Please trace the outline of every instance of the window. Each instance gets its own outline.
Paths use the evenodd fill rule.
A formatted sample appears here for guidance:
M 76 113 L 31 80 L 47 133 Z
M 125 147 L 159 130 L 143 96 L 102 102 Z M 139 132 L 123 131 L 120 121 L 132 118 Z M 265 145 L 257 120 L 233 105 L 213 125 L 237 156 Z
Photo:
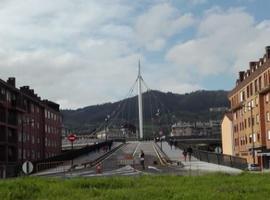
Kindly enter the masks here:
M 270 120 L 270 113 L 268 112 L 266 112 L 266 118 L 269 123 Z
M 21 133 L 18 133 L 18 142 L 21 142 Z
M 269 101 L 269 94 L 270 93 L 266 94 L 265 99 L 266 103 L 270 102 Z
M 32 150 L 32 154 L 31 155 L 32 159 L 35 159 L 35 152 L 36 151 Z
M 256 79 L 254 84 L 255 86 L 255 94 L 258 90 L 258 80 Z
M 47 134 L 48 130 L 48 127 L 46 123 L 45 127 L 45 131 Z
M 254 132 L 253 137 L 253 141 L 256 142 L 256 134 Z
M 11 102 L 11 95 L 9 91 L 7 91 L 6 94 L 7 102 Z
M 259 80 L 259 90 L 261 90 L 262 86 L 262 77 L 260 75 Z
M 244 91 L 241 91 L 240 94 L 240 102 L 243 102 L 245 99 L 245 95 Z
M 34 105 L 32 104 L 30 105 L 31 111 L 31 113 L 34 113 Z
M 18 159 L 21 159 L 21 149 L 19 147 L 18 152 Z
M 250 89 L 249 88 L 249 84 L 246 89 L 247 93 L 247 98 L 249 98 L 250 94 L 249 96 Z
M 254 95 L 253 94 L 253 84 L 251 82 L 250 87 L 250 96 Z
M 252 100 L 250 104 L 253 109 L 255 107 L 254 102 L 254 100 Z
M 250 111 L 251 110 L 251 106 L 252 106 L 251 102 L 248 102 L 248 110 Z
M 256 123 L 259 124 L 259 115 L 257 113 L 256 118 Z

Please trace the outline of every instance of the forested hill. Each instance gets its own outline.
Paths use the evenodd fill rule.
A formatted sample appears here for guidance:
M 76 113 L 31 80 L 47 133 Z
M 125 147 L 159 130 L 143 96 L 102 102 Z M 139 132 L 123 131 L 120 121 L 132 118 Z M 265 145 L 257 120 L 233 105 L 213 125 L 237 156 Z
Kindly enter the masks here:
M 193 121 L 197 120 L 206 121 L 210 119 L 221 119 L 222 114 L 214 112 L 210 112 L 209 109 L 215 107 L 228 107 L 229 105 L 226 91 L 205 91 L 203 90 L 190 93 L 182 94 L 176 94 L 170 92 L 166 93 L 158 91 L 151 91 L 143 94 L 144 110 L 144 120 L 150 120 L 154 118 L 156 113 L 159 112 L 161 116 L 169 117 L 174 121 L 182 120 L 187 121 Z M 132 121 L 135 122 L 138 117 L 137 104 L 138 106 L 137 96 L 113 103 L 107 103 L 99 105 L 90 106 L 75 110 L 61 110 L 64 118 L 64 125 L 69 128 L 74 128 L 86 131 L 90 131 L 96 128 L 101 123 L 103 123 L 107 115 L 109 115 L 113 118 L 120 120 Z

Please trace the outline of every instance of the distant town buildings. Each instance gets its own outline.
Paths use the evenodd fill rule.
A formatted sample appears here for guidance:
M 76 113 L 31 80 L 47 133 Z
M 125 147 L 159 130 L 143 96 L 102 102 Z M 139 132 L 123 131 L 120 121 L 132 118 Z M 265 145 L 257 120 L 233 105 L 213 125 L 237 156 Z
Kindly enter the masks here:
M 216 137 L 220 137 L 221 133 L 220 122 L 219 120 L 211 120 L 207 122 L 183 122 L 181 121 L 173 125 L 172 124 L 172 129 L 171 136 L 205 136 Z
M 41 160 L 55 155 L 61 153 L 61 135 L 62 119 L 59 108 L 59 105 L 53 102 L 47 100 L 43 100 L 34 93 L 34 91 L 27 86 L 21 87 L 20 89 L 16 88 L 16 83 L 15 78 L 9 78 L 6 82 L 0 79 L 0 177 L 6 177 L 15 175 L 20 164 L 26 160 L 33 161 Z
M 247 159 L 248 163 L 252 163 L 254 162 L 266 168 L 269 168 L 270 158 L 270 101 L 269 103 L 270 95 L 270 45 L 266 49 L 264 56 L 257 61 L 250 62 L 248 70 L 239 72 L 239 77 L 236 82 L 236 85 L 228 96 L 231 104 L 231 108 L 233 132 L 233 143 L 230 144 L 230 137 L 223 137 L 223 146 L 230 145 L 233 145 L 233 154 Z M 223 127 L 223 136 L 231 134 L 229 126 L 231 126 L 230 123 L 226 123 L 228 127 Z

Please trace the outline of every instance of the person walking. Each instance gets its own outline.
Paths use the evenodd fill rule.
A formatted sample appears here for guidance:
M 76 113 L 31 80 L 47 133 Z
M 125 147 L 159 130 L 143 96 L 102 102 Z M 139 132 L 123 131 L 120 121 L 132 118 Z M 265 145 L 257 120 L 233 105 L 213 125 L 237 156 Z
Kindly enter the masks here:
M 188 155 L 189 159 L 190 162 L 191 160 L 191 156 L 193 152 L 192 148 L 191 147 L 190 145 L 187 150 Z
M 141 150 L 140 157 L 140 161 L 143 171 L 145 168 L 145 162 L 144 164 L 145 160 L 145 155 L 143 151 L 144 150 Z
M 172 151 L 173 142 L 170 138 L 169 144 Z
M 187 150 L 185 148 L 182 153 L 184 157 L 185 162 L 186 162 L 187 154 Z

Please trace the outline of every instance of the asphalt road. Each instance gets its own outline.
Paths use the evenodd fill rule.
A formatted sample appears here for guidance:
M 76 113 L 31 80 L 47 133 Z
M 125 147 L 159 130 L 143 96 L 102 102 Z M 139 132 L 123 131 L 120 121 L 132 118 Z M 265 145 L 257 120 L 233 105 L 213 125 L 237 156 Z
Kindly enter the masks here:
M 118 149 L 113 153 L 108 156 L 98 164 L 101 170 L 97 170 L 97 166 L 90 168 L 84 168 L 79 170 L 75 170 L 67 172 L 54 174 L 48 174 L 44 176 L 50 176 L 67 178 L 76 177 L 82 177 L 103 176 L 126 175 L 138 175 L 142 174 L 165 173 L 175 173 L 180 170 L 180 167 L 173 167 L 164 165 L 164 163 L 160 161 L 160 159 L 157 153 L 158 149 L 154 142 L 150 141 L 145 142 L 134 142 L 126 143 L 125 145 Z M 139 155 L 142 149 L 145 155 L 145 170 L 141 167 Z

